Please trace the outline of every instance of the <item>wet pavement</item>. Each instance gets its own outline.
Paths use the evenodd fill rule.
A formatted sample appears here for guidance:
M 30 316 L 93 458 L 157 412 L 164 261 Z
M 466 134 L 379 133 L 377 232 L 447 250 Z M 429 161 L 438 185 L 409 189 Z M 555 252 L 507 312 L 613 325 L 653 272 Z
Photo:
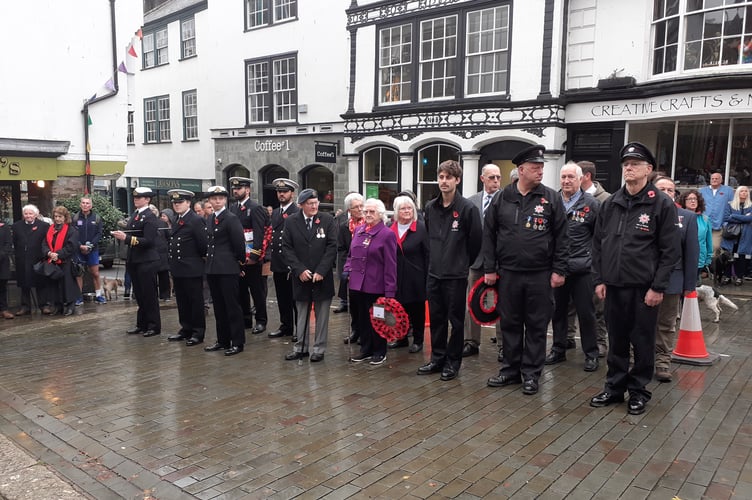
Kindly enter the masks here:
M 19 470 L 54 472 L 75 493 L 97 499 L 260 498 L 618 498 L 695 499 L 752 498 L 752 358 L 752 302 L 738 297 L 739 312 L 724 314 L 720 324 L 712 324 L 710 312 L 700 306 L 708 349 L 723 354 L 719 363 L 710 367 L 672 365 L 673 383 L 650 385 L 654 395 L 644 415 L 628 416 L 625 403 L 595 410 L 587 402 L 604 386 L 605 362 L 596 373 L 583 372 L 583 353 L 569 350 L 567 362 L 545 368 L 537 396 L 523 396 L 519 385 L 498 389 L 486 388 L 486 378 L 497 373 L 496 346 L 487 341 L 494 331 L 486 328 L 480 355 L 465 359 L 458 379 L 444 383 L 436 376 L 416 376 L 415 370 L 429 358 L 429 350 L 410 355 L 405 348 L 389 351 L 386 364 L 373 367 L 347 363 L 351 348 L 341 342 L 348 332 L 348 315 L 332 314 L 328 349 L 323 363 L 284 361 L 283 356 L 292 349 L 289 340 L 249 334 L 245 352 L 231 358 L 166 340 L 177 328 L 175 302 L 162 304 L 163 335 L 149 338 L 123 333 L 134 324 L 135 303 L 118 299 L 106 305 L 84 304 L 73 317 L 28 317 L 0 322 L 0 432 L 9 442 L 0 441 L 0 450 L 17 449 L 23 456 L 5 478 L 0 467 L 0 494 L 12 498 L 67 498 L 53 487 L 24 494 L 8 489 Z M 276 304 L 269 303 L 270 329 L 277 328 Z M 215 340 L 213 317 L 210 313 L 207 343 Z

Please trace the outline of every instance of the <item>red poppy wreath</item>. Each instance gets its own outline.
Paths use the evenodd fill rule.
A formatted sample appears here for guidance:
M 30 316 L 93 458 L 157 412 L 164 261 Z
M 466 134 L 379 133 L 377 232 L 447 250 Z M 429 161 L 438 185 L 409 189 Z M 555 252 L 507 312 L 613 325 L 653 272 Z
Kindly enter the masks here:
M 402 306 L 396 299 L 392 298 L 379 297 L 375 304 L 384 307 L 384 318 L 374 318 L 372 306 L 369 311 L 371 324 L 377 334 L 383 338 L 388 342 L 393 342 L 404 338 L 407 334 L 409 327 L 409 319 L 407 314 Z

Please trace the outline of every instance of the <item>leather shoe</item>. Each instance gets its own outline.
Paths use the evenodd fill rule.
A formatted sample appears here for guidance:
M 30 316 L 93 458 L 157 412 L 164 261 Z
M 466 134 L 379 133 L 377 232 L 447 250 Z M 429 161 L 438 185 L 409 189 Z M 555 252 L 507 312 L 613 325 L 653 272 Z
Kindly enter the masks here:
M 265 331 L 266 327 L 265 324 L 261 323 L 257 323 L 255 327 L 252 330 L 252 334 L 259 334 Z
M 6 310 L 7 311 L 3 311 L 0 313 L 4 319 L 14 319 L 14 314 Z
M 440 380 L 444 381 L 448 381 L 452 380 L 456 378 L 459 372 L 452 367 L 450 366 L 445 366 L 441 373 Z
M 628 414 L 633 415 L 639 415 L 645 412 L 646 408 L 646 402 L 642 399 L 636 396 L 630 396 L 628 403 Z
M 167 341 L 180 341 L 189 339 L 190 338 L 181 334 L 176 334 L 168 337 Z
M 463 348 L 462 353 L 462 357 L 467 357 L 480 354 L 479 353 L 479 348 L 475 345 L 470 343 L 466 343 Z
M 613 404 L 617 403 L 621 403 L 625 400 L 623 394 L 616 394 L 605 391 L 593 397 L 590 401 L 590 407 L 604 407 Z
M 562 353 L 552 349 L 546 357 L 545 360 L 545 365 L 550 365 L 560 363 L 566 361 L 566 355 L 563 351 Z
M 268 337 L 272 338 L 276 338 L 293 335 L 292 334 L 291 332 L 287 332 L 280 329 L 269 333 Z
M 41 308 L 41 313 L 45 315 L 51 315 L 55 313 L 55 310 L 52 308 L 48 306 L 45 306 Z
M 423 348 L 422 344 L 415 344 L 415 343 L 411 345 L 408 351 L 410 353 L 416 353 L 421 352 Z
M 417 375 L 426 375 L 434 373 L 439 373 L 443 371 L 443 366 L 433 361 L 432 361 L 420 367 L 417 371 Z
M 239 346 L 233 346 L 228 349 L 225 350 L 224 355 L 227 356 L 232 356 L 237 354 L 243 352 L 245 346 L 241 345 L 237 345 Z
M 293 344 L 298 342 L 298 338 L 297 335 L 293 334 L 291 338 L 291 341 Z
M 302 359 L 309 356 L 309 352 L 296 352 L 294 351 L 285 355 L 285 360 L 295 360 Z
M 348 312 L 348 306 L 346 305 L 340 305 L 339 307 L 335 308 L 332 312 L 336 314 L 341 313 Z
M 15 313 L 16 316 L 22 316 L 30 314 L 30 310 L 29 309 L 25 307 L 20 307 Z
M 662 383 L 667 383 L 672 381 L 672 375 L 670 371 L 666 368 L 656 368 L 655 375 L 656 380 Z
M 407 338 L 403 338 L 396 341 L 387 343 L 387 347 L 391 349 L 403 347 L 407 347 L 409 344 L 409 342 Z
M 210 352 L 224 350 L 228 349 L 228 346 L 224 346 L 218 342 L 210 346 L 205 347 L 204 349 L 206 352 Z
M 143 336 L 146 337 L 156 336 L 160 334 L 160 332 L 158 332 L 152 329 L 149 329 L 143 332 Z
M 319 362 L 323 360 L 324 358 L 324 354 L 320 353 L 313 353 L 312 355 L 311 353 L 310 360 L 312 362 Z
M 586 357 L 584 365 L 584 371 L 588 372 L 592 372 L 597 370 L 599 367 L 599 362 L 597 357 Z
M 126 333 L 129 334 L 140 334 L 144 333 L 144 330 L 137 326 L 136 327 L 126 330 Z
M 487 385 L 490 387 L 501 387 L 514 384 L 519 384 L 522 382 L 521 377 L 517 376 L 508 376 L 501 375 L 497 376 L 491 377 L 487 380 Z
M 526 395 L 533 395 L 537 393 L 539 388 L 537 380 L 533 379 L 528 379 L 524 381 L 522 389 L 522 393 Z
M 194 346 L 203 343 L 203 339 L 192 337 L 186 341 L 186 346 Z
M 75 307 L 72 302 L 70 305 L 66 305 L 64 308 L 63 316 L 69 316 L 74 314 L 75 310 Z

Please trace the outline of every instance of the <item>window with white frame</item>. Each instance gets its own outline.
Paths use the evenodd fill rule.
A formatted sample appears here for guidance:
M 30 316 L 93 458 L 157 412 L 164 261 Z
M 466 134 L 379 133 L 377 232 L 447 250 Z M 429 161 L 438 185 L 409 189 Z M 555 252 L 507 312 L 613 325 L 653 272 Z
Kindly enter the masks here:
M 198 129 L 197 106 L 197 90 L 183 91 L 183 137 L 185 141 L 194 140 L 198 140 Z
M 195 24 L 195 18 L 191 18 L 181 21 L 181 56 L 183 59 L 195 56 L 196 55 Z
M 165 27 L 143 35 L 142 43 L 143 65 L 144 69 L 166 64 L 168 63 L 168 32 L 167 27 Z
M 445 144 L 436 144 L 421 148 L 417 152 L 417 177 L 418 185 L 416 194 L 421 206 L 425 206 L 428 201 L 439 195 L 437 169 L 440 164 L 447 160 L 459 160 L 459 149 L 453 146 Z
M 364 152 L 362 158 L 363 187 L 361 192 L 364 193 L 366 198 L 377 198 L 384 202 L 388 210 L 391 209 L 392 203 L 397 194 L 400 190 L 399 185 L 400 159 L 397 151 L 389 148 L 381 147 L 375 147 Z
M 135 144 L 134 116 L 134 111 L 128 111 L 127 116 L 127 144 Z
M 438 99 L 503 95 L 508 92 L 510 18 L 508 3 L 485 2 L 485 8 L 477 2 L 452 14 L 417 20 L 411 23 L 379 28 L 378 104 L 390 104 L 429 101 Z M 417 81 L 412 75 L 418 75 Z
M 297 0 L 246 0 L 245 4 L 246 14 L 246 29 L 250 29 L 296 19 L 297 17 Z
M 653 33 L 652 68 L 654 76 L 679 71 L 689 71 L 722 66 L 752 64 L 752 0 L 654 0 L 652 29 Z
M 170 107 L 169 96 L 161 96 L 144 99 L 144 131 L 145 143 L 154 143 L 169 142 L 171 137 L 170 128 Z
M 258 60 L 246 61 L 247 87 L 247 124 L 296 122 L 297 118 L 297 61 L 296 56 L 287 55 Z

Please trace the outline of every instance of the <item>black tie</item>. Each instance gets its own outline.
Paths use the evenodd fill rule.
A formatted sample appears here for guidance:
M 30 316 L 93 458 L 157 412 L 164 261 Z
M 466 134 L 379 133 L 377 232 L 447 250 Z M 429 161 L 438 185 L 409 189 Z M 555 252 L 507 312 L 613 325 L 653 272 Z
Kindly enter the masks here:
M 308 230 L 310 230 L 312 227 L 312 218 L 306 218 L 306 225 Z

